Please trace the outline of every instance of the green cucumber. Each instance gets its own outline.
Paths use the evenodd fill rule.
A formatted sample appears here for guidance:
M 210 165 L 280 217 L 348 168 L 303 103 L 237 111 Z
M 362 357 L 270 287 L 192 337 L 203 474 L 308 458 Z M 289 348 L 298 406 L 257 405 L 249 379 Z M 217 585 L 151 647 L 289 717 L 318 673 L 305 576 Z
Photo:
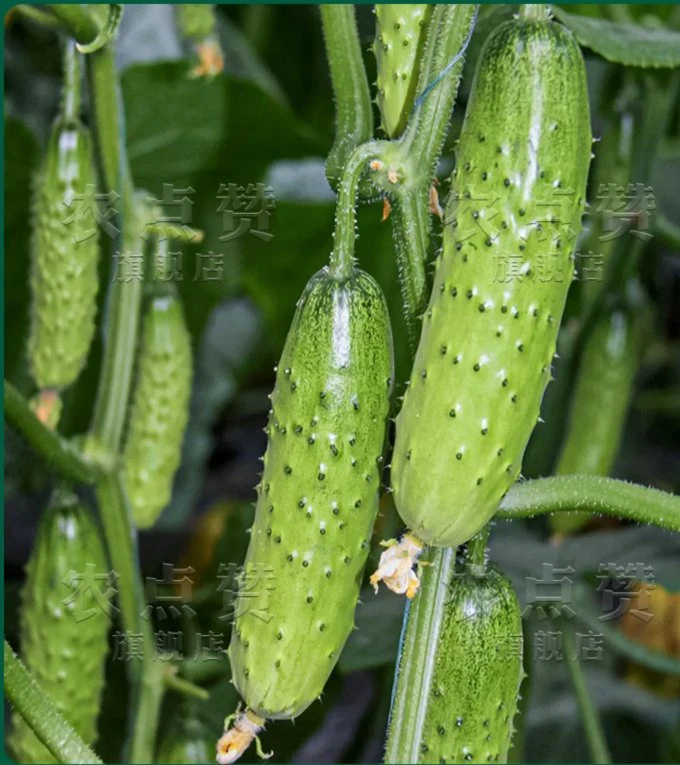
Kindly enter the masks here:
M 326 267 L 312 277 L 299 301 L 277 370 L 262 477 L 239 596 L 229 652 L 234 683 L 248 708 L 218 743 L 218 762 L 233 762 L 268 719 L 294 719 L 320 695 L 354 623 L 354 612 L 377 510 L 382 468 L 382 457 L 393 376 L 392 339 L 387 307 L 380 287 L 368 274 L 353 268 L 346 279 L 337 278 Z
M 144 319 L 142 343 L 126 441 L 123 456 L 123 481 L 137 528 L 147 528 L 153 525 L 170 500 L 174 477 L 180 462 L 181 448 L 187 421 L 192 373 L 191 339 L 185 324 L 181 303 L 174 293 L 153 297 Z
M 425 4 L 388 4 L 375 4 L 376 26 L 376 34 L 373 46 L 377 67 L 377 101 L 382 119 L 382 127 L 390 138 L 399 137 L 403 131 L 415 100 L 418 75 L 418 64 L 424 43 L 425 36 L 424 31 L 427 25 L 432 6 Z
M 88 745 L 94 743 L 108 644 L 107 636 L 110 620 L 106 581 L 94 580 L 99 600 L 95 596 L 85 580 L 75 581 L 73 576 L 105 576 L 109 569 L 98 531 L 89 512 L 73 495 L 61 492 L 56 494 L 40 521 L 37 538 L 27 566 L 27 578 L 22 592 L 21 633 L 21 655 L 27 667 L 54 704 Z M 22 763 L 51 763 L 56 761 L 20 716 L 15 714 L 9 741 L 14 756 Z
M 597 322 L 584 348 L 570 408 L 568 427 L 556 469 L 557 475 L 582 474 L 609 476 L 618 453 L 639 360 L 640 344 L 640 330 L 638 318 L 632 311 L 616 307 Z M 565 533 L 577 530 L 591 517 L 588 513 L 558 513 L 549 518 L 553 531 Z
M 453 548 L 469 539 L 488 521 L 504 494 L 518 477 L 525 447 L 538 418 L 542 396 L 549 379 L 557 332 L 573 272 L 574 246 L 584 207 L 586 181 L 591 154 L 591 135 L 584 63 L 577 43 L 567 29 L 546 19 L 523 19 L 503 23 L 490 35 L 479 60 L 459 142 L 445 222 L 443 250 L 438 259 L 432 295 L 425 315 L 411 378 L 397 422 L 392 474 L 395 503 L 402 517 L 420 543 Z M 498 272 L 503 264 L 513 264 L 510 274 Z M 396 553 L 388 549 L 386 564 Z
M 520 607 L 511 583 L 498 569 L 467 564 L 462 572 L 455 572 L 440 582 L 429 580 L 427 595 L 439 601 L 436 620 L 428 626 L 426 635 L 414 632 L 426 626 L 417 610 L 427 607 L 425 589 L 422 597 L 410 604 L 401 642 L 415 654 L 404 651 L 396 672 L 392 711 L 389 726 L 386 762 L 455 763 L 506 763 L 511 741 L 520 685 L 524 675 L 522 664 L 523 643 Z M 428 660 L 415 663 L 418 642 L 427 637 Z M 437 551 L 438 555 L 453 558 L 451 551 Z M 445 560 L 442 574 L 446 575 L 448 567 Z
M 93 196 L 96 182 L 93 148 L 89 132 L 78 118 L 80 76 L 77 55 L 70 47 L 67 51 L 67 78 L 62 109 L 51 131 L 44 160 L 36 182 L 34 204 L 34 236 L 31 264 L 30 286 L 32 299 L 28 348 L 30 372 L 37 386 L 42 390 L 60 391 L 74 382 L 85 364 L 95 329 L 99 250 L 97 223 L 93 216 L 88 216 L 88 195 Z

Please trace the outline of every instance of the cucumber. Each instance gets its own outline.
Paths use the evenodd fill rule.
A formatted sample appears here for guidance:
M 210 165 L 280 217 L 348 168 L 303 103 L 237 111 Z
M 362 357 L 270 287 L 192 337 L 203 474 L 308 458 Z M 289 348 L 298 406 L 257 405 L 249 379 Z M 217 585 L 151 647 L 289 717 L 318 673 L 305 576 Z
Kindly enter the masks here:
M 452 577 L 435 654 L 429 694 L 425 711 L 419 763 L 506 763 L 511 741 L 519 687 L 524 675 L 522 665 L 522 629 L 519 603 L 510 582 L 501 572 L 492 568 L 482 574 L 468 570 Z
M 193 716 L 189 716 L 188 718 L 174 721 L 177 728 L 173 727 L 160 744 L 155 762 L 161 765 L 191 765 L 212 764 L 214 760 L 214 749 L 208 732 L 200 721 Z
M 501 499 L 520 473 L 523 452 L 538 418 L 542 395 L 548 382 L 556 337 L 573 271 L 575 236 L 580 227 L 591 149 L 591 138 L 584 63 L 578 46 L 568 29 L 550 21 L 519 19 L 501 24 L 488 38 L 478 64 L 460 138 L 445 219 L 443 249 L 437 261 L 434 283 L 409 383 L 398 418 L 391 476 L 396 507 L 412 532 L 409 542 L 454 548 L 474 535 L 490 518 Z M 385 561 L 372 581 L 390 580 L 389 570 L 402 551 L 398 548 L 385 551 Z M 499 269 L 511 256 L 516 269 L 499 277 Z M 549 265 L 554 278 L 544 276 Z
M 373 46 L 377 67 L 377 102 L 382 120 L 382 127 L 390 138 L 399 137 L 403 131 L 414 102 L 418 77 L 418 64 L 424 43 L 424 31 L 428 22 L 432 6 L 425 4 L 375 4 L 376 34 Z
M 300 298 L 277 370 L 264 465 L 229 650 L 233 681 L 248 708 L 218 742 L 218 762 L 234 762 L 268 719 L 294 719 L 320 695 L 354 623 L 354 612 L 377 509 L 382 467 L 382 456 L 393 376 L 392 339 L 387 307 L 381 289 L 369 274 L 353 268 L 347 279 L 338 279 L 326 267 L 312 277 Z
M 85 364 L 94 333 L 97 304 L 99 246 L 96 222 L 87 221 L 86 229 L 79 232 L 78 207 L 87 204 L 86 199 L 96 184 L 92 143 L 89 132 L 76 116 L 67 117 L 59 116 L 52 128 L 44 160 L 36 183 L 34 205 L 34 233 L 30 277 L 31 303 L 28 353 L 31 376 L 39 389 L 61 391 L 74 382 Z
M 21 654 L 27 667 L 54 704 L 88 745 L 94 743 L 108 646 L 107 635 L 110 621 L 106 582 L 94 581 L 100 596 L 98 601 L 85 581 L 69 584 L 73 574 L 83 577 L 89 571 L 94 575 L 106 575 L 109 568 L 97 528 L 88 510 L 70 493 L 58 492 L 41 519 L 35 544 L 27 568 L 27 578 L 23 589 L 20 632 Z M 15 714 L 9 741 L 16 760 L 23 763 L 52 763 L 56 761 L 20 716 Z
M 188 416 L 192 371 L 191 339 L 186 327 L 180 301 L 174 294 L 170 293 L 152 298 L 144 319 L 142 343 L 137 376 L 123 456 L 123 481 L 137 528 L 151 528 L 170 500 L 174 476 L 179 465 L 183 438 Z
M 609 475 L 618 453 L 639 360 L 640 346 L 640 330 L 638 318 L 632 311 L 619 307 L 610 311 L 597 322 L 584 348 L 572 400 L 567 431 L 556 469 L 558 475 L 572 474 Z M 589 520 L 590 513 L 557 513 L 549 519 L 554 531 L 565 533 L 577 530 Z

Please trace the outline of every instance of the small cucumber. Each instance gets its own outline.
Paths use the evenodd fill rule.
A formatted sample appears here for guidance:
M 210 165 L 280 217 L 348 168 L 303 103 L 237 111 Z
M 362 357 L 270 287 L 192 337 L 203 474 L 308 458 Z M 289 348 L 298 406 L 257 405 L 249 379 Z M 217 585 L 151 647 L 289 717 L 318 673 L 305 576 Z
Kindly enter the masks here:
M 412 373 L 397 423 L 391 476 L 396 506 L 418 542 L 452 548 L 468 540 L 488 521 L 504 494 L 519 476 L 524 448 L 537 421 L 543 392 L 548 382 L 557 333 L 573 271 L 573 250 L 584 206 L 586 180 L 592 151 L 585 69 L 580 49 L 568 29 L 550 21 L 520 19 L 501 24 L 488 38 L 478 64 L 460 138 L 445 221 L 443 250 L 438 259 L 431 299 L 425 315 Z M 401 552 L 398 548 L 385 551 L 385 564 L 373 579 L 389 581 L 389 566 Z
M 405 754 L 396 743 L 400 737 L 409 740 L 408 747 L 417 747 L 419 753 L 417 761 L 421 763 L 506 763 L 511 741 L 520 685 L 524 675 L 522 665 L 522 627 L 519 603 L 509 580 L 498 569 L 479 570 L 474 566 L 467 566 L 462 573 L 454 573 L 448 585 L 436 639 L 436 645 L 431 649 L 432 663 L 420 670 L 427 702 L 417 713 L 418 734 L 416 740 L 409 731 L 405 737 L 393 729 L 395 719 L 390 720 L 388 756 L 397 757 L 389 762 L 407 762 L 415 760 L 400 758 Z M 397 668 L 395 698 L 396 709 L 413 702 L 403 696 L 411 691 Z M 413 636 L 408 633 L 419 620 L 408 618 L 404 642 L 411 645 Z
M 147 528 L 153 525 L 170 500 L 174 476 L 179 465 L 182 442 L 187 421 L 192 373 L 191 340 L 185 324 L 181 303 L 173 293 L 152 298 L 144 319 L 142 343 L 137 376 L 123 457 L 123 480 L 136 525 L 140 528 Z
M 568 427 L 556 470 L 557 475 L 573 474 L 609 475 L 617 455 L 629 405 L 640 352 L 640 327 L 636 316 L 626 309 L 617 308 L 605 315 L 595 326 L 584 349 L 572 399 Z M 590 515 L 586 513 L 557 513 L 550 518 L 552 530 L 563 533 L 575 531 L 588 521 Z
M 432 6 L 425 4 L 375 4 L 376 34 L 373 46 L 377 67 L 377 101 L 382 119 L 382 126 L 389 137 L 394 138 L 399 136 L 403 131 L 414 102 L 418 77 L 417 67 L 424 42 L 426 28 Z
M 522 659 L 522 628 L 519 604 L 511 584 L 505 576 L 492 568 L 483 574 L 467 571 L 453 577 L 435 656 L 430 695 L 425 713 L 420 762 L 427 763 L 506 762 L 513 731 L 513 724 L 520 684 L 523 678 Z
M 218 763 L 234 762 L 268 719 L 294 719 L 320 695 L 354 623 L 354 612 L 378 504 L 383 449 L 393 376 L 392 341 L 388 312 L 382 290 L 370 275 L 354 268 L 347 279 L 336 279 L 326 267 L 312 277 L 300 298 L 278 367 L 268 428 L 268 442 L 249 547 L 246 557 L 229 652 L 233 680 L 248 708 L 218 742 Z
M 61 492 L 55 496 L 41 519 L 35 544 L 28 563 L 26 580 L 22 593 L 21 631 L 21 654 L 26 665 L 44 691 L 88 745 L 94 743 L 104 677 L 104 665 L 108 647 L 107 635 L 110 622 L 106 583 L 98 580 L 76 582 L 72 577 L 103 577 L 109 569 L 97 528 L 88 510 L 72 495 Z M 21 763 L 52 763 L 56 761 L 19 715 L 15 715 L 9 741 L 15 757 Z
M 52 130 L 43 164 L 36 183 L 34 207 L 34 231 L 30 283 L 32 300 L 28 352 L 31 375 L 39 389 L 60 391 L 75 381 L 86 361 L 95 328 L 99 249 L 96 222 L 88 220 L 84 231 L 77 231 L 84 226 L 77 219 L 76 211 L 95 187 L 94 156 L 89 132 L 76 117 L 69 118 L 59 117 Z M 76 216 L 69 226 L 65 223 Z

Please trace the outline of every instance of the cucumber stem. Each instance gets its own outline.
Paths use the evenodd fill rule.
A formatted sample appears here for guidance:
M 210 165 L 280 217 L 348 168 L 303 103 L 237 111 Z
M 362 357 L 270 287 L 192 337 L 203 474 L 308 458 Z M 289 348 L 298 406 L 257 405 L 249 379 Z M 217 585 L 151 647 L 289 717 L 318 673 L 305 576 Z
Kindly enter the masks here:
M 73 40 L 69 39 L 65 42 L 63 61 L 63 72 L 62 113 L 65 118 L 70 121 L 76 121 L 79 117 L 81 97 L 82 71 L 80 57 Z
M 99 32 L 100 28 L 96 18 L 91 12 L 88 5 L 82 4 L 50 4 L 48 8 L 75 41 L 81 44 L 88 44 L 96 38 Z
M 373 115 L 370 91 L 361 51 L 356 21 L 354 4 L 321 4 L 320 9 L 323 33 L 336 109 L 336 123 L 335 140 L 326 162 L 326 174 L 331 187 L 337 191 L 344 167 L 352 151 L 358 146 L 370 140 L 373 135 Z
M 590 751 L 592 761 L 598 765 L 605 765 L 611 762 L 611 758 L 606 741 L 598 709 L 595 705 L 588 689 L 586 679 L 576 650 L 575 637 L 572 629 L 566 628 L 563 631 L 563 644 L 566 664 L 571 678 L 581 715 Z
M 582 475 L 572 475 L 537 479 L 515 484 L 503 499 L 494 517 L 505 520 L 530 517 L 557 512 L 584 511 L 654 525 L 675 532 L 680 531 L 680 497 L 657 489 L 641 486 L 610 478 Z
M 545 21 L 549 19 L 549 6 L 544 4 L 540 4 L 521 4 L 519 11 L 519 16 L 522 21 Z
M 18 712 L 40 741 L 60 763 L 101 763 L 102 761 L 84 742 L 39 686 L 5 639 L 4 644 L 4 678 L 5 694 L 12 707 Z
M 488 539 L 489 539 L 491 523 L 487 523 L 479 532 L 468 541 L 466 560 L 475 575 L 483 575 L 486 571 Z
M 418 763 L 421 756 L 421 742 L 425 716 L 434 667 L 434 659 L 440 633 L 445 604 L 450 597 L 449 584 L 455 568 L 455 552 L 451 549 L 438 548 L 431 553 L 428 565 L 423 567 L 421 591 L 408 605 L 404 617 L 389 721 L 384 763 Z
M 434 7 L 428 26 L 417 88 L 418 95 L 401 142 L 402 156 L 405 162 L 410 160 L 412 164 L 413 180 L 410 188 L 423 184 L 428 188 L 432 181 L 436 163 L 441 151 L 456 98 L 465 55 L 476 21 L 478 6 L 469 4 L 441 4 Z
M 54 430 L 50 429 L 40 422 L 24 397 L 9 381 L 4 380 L 4 411 L 7 421 L 17 429 L 34 449 L 44 458 L 47 463 L 64 477 L 78 483 L 93 484 L 100 473 L 100 468 Z
M 369 168 L 375 172 L 383 169 L 382 152 L 386 142 L 371 141 L 356 148 L 346 162 L 339 187 L 339 194 L 336 207 L 334 238 L 334 244 L 330 257 L 329 266 L 330 274 L 340 282 L 349 278 L 354 267 L 354 254 L 356 234 L 356 210 L 358 186 L 363 175 Z

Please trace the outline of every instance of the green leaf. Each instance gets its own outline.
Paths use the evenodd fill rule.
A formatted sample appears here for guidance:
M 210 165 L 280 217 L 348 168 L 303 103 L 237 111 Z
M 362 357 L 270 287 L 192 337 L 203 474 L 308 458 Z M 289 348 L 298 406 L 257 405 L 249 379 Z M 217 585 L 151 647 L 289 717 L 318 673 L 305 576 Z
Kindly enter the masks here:
M 581 45 L 590 49 L 609 61 L 629 66 L 648 68 L 680 67 L 680 33 L 661 28 L 647 28 L 642 26 L 571 14 L 553 6 L 553 11 L 556 17 L 571 30 Z

